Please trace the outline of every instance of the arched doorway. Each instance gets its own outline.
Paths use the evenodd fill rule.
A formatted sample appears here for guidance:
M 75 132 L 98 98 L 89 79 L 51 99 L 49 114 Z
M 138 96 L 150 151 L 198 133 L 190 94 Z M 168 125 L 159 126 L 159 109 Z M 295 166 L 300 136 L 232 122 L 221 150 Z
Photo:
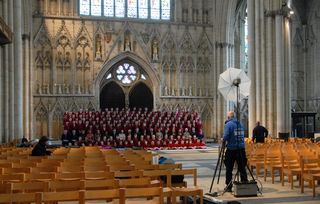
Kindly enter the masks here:
M 130 92 L 129 97 L 129 106 L 132 110 L 133 107 L 139 108 L 143 108 L 147 107 L 150 110 L 154 109 L 153 108 L 153 95 L 151 91 L 148 86 L 141 82 L 134 86 Z
M 122 89 L 118 84 L 113 81 L 111 81 L 104 86 L 100 93 L 100 107 L 102 110 L 106 108 L 120 108 L 120 109 L 125 107 L 125 95 Z

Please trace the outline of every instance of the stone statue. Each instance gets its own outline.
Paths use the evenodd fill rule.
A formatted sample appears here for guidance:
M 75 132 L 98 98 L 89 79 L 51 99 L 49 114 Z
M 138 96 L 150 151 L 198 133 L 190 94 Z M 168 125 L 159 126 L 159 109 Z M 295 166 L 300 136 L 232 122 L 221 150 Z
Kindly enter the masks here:
M 167 96 L 168 96 L 168 88 L 169 87 L 165 86 L 164 91 L 164 95 Z
M 182 89 L 182 94 L 180 95 L 185 96 L 185 89 L 184 88 L 180 88 Z
M 171 95 L 174 96 L 175 96 L 175 90 L 176 89 L 172 88 Z
M 189 96 L 192 96 L 192 88 L 193 87 L 189 86 Z
M 69 88 L 69 84 L 66 84 L 66 81 L 64 84 L 64 88 L 65 94 L 69 94 L 70 92 Z
M 156 39 L 154 39 L 152 45 L 152 58 L 154 61 L 158 61 L 159 60 L 158 55 L 158 40 Z
M 130 46 L 131 42 L 130 44 L 130 39 L 128 35 L 126 35 L 125 38 L 125 51 L 130 51 L 131 50 Z
M 101 47 L 102 47 L 101 43 L 101 39 L 99 35 L 98 34 L 96 41 L 96 59 L 101 59 Z
M 81 86 L 82 85 L 78 84 L 78 88 L 77 93 L 80 94 L 81 94 Z
M 38 94 L 42 94 L 42 88 L 40 83 L 39 82 L 38 80 L 37 82 L 37 92 Z

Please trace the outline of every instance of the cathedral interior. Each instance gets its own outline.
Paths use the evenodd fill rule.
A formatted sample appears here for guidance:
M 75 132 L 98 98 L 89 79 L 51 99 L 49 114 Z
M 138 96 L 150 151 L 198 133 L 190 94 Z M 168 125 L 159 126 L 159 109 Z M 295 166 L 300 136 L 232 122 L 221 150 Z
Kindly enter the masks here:
M 24 137 L 31 139 L 47 136 L 51 138 L 59 138 L 63 130 L 63 113 L 84 110 L 96 110 L 113 107 L 125 108 L 142 107 L 164 111 L 197 111 L 201 117 L 206 138 L 216 142 L 222 135 L 224 122 L 228 111 L 234 109 L 235 103 L 225 100 L 218 90 L 218 76 L 230 66 L 244 70 L 251 80 L 250 96 L 240 102 L 241 119 L 249 137 L 257 119 L 269 130 L 272 137 L 277 137 L 279 133 L 289 133 L 292 137 L 298 133 L 293 127 L 292 112 L 311 112 L 315 114 L 315 121 L 306 123 L 313 133 L 320 131 L 320 68 L 320 1 L 314 0 L 127 0 L 0 0 L 1 34 L 0 65 L 0 144 Z

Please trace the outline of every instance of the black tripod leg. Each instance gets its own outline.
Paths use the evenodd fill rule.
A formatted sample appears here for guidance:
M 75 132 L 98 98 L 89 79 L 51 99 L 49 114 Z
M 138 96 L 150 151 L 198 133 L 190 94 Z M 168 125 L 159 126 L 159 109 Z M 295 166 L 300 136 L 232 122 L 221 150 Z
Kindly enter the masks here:
M 246 165 L 249 172 L 253 180 L 254 182 L 255 180 L 253 174 L 248 165 L 248 162 Z
M 220 177 L 221 173 L 221 169 L 223 164 L 224 158 L 225 147 L 223 146 L 222 150 L 220 151 L 222 151 L 221 160 L 219 168 L 219 171 L 217 184 L 219 184 Z
M 223 149 L 223 145 L 219 153 L 219 155 L 216 166 L 212 180 L 209 192 L 211 193 L 213 185 L 216 175 L 217 170 L 220 163 L 222 150 Z

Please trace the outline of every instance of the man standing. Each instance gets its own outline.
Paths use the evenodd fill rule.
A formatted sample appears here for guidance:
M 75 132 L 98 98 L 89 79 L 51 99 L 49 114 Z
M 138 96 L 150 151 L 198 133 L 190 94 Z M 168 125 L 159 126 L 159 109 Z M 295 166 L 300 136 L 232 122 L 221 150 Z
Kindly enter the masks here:
M 245 182 L 248 181 L 247 178 L 247 174 L 245 168 L 247 162 L 245 150 L 244 135 L 244 128 L 242 124 L 235 118 L 235 114 L 232 110 L 228 114 L 228 120 L 225 125 L 224 130 L 224 134 L 222 139 L 222 142 L 227 142 L 227 149 L 225 155 L 225 161 L 224 161 L 226 168 L 226 184 L 227 186 L 225 190 L 230 193 L 233 185 L 229 183 L 232 181 L 232 173 L 235 161 L 237 162 L 238 166 L 238 170 L 240 174 L 241 180 L 241 182 Z
M 252 141 L 258 143 L 264 143 L 264 137 L 265 139 L 268 135 L 268 131 L 265 127 L 261 126 L 259 121 L 257 121 L 256 124 L 256 126 L 253 131 L 253 136 Z

